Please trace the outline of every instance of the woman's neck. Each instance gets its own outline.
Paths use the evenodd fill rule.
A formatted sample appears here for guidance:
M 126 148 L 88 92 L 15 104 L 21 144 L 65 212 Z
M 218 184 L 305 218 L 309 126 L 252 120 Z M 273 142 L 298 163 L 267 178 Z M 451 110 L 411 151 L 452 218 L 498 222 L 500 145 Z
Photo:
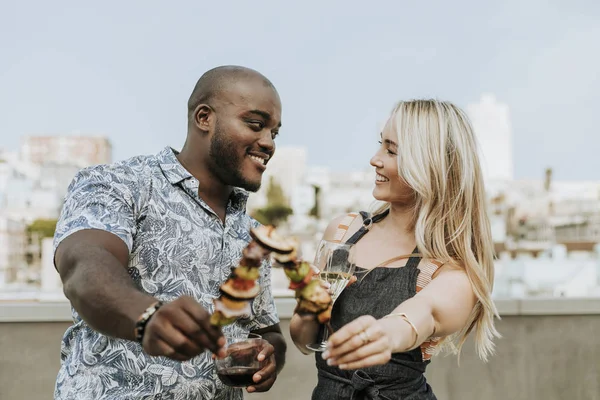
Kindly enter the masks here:
M 414 228 L 413 224 L 414 212 L 414 207 L 411 206 L 391 204 L 388 215 L 380 224 L 383 229 L 393 231 L 399 234 L 414 236 Z
M 389 255 L 389 257 L 400 254 L 409 254 L 416 248 L 416 238 L 412 227 L 413 223 L 413 209 L 391 205 L 388 215 L 373 226 L 369 235 L 368 241 L 375 246 L 380 246 L 384 249 L 393 250 Z

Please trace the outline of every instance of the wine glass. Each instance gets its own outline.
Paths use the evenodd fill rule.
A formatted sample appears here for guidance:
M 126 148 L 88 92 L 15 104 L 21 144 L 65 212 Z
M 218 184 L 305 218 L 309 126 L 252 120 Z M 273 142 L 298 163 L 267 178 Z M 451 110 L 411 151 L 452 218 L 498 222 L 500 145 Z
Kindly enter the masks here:
M 325 240 L 321 240 L 317 248 L 314 264 L 320 270 L 319 279 L 325 282 L 329 288 L 333 304 L 347 285 L 355 270 L 354 256 L 354 249 L 353 244 L 341 243 Z M 307 348 L 316 352 L 322 352 L 326 350 L 327 339 L 332 330 L 330 323 L 328 322 L 325 330 L 324 328 L 321 341 L 312 344 L 308 344 Z

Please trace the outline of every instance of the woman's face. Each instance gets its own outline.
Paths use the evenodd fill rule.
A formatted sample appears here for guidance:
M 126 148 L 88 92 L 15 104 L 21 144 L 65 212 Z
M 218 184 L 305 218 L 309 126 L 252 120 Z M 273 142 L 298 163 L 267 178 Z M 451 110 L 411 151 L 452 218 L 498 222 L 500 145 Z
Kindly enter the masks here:
M 373 195 L 377 200 L 406 205 L 414 203 L 414 192 L 398 174 L 398 147 L 402 144 L 397 143 L 397 136 L 392 128 L 392 124 L 389 120 L 381 134 L 380 146 L 375 154 L 371 159 L 370 163 L 375 169 L 376 174 L 375 179 L 375 187 L 373 191 Z

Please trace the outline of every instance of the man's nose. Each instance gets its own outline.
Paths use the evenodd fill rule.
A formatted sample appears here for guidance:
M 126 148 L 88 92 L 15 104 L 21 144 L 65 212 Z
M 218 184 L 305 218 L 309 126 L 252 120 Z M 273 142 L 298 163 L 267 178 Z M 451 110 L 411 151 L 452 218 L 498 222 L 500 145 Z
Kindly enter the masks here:
M 267 131 L 265 131 L 265 132 L 261 137 L 258 142 L 259 146 L 266 152 L 270 154 L 274 151 L 275 147 L 275 143 L 271 132 Z

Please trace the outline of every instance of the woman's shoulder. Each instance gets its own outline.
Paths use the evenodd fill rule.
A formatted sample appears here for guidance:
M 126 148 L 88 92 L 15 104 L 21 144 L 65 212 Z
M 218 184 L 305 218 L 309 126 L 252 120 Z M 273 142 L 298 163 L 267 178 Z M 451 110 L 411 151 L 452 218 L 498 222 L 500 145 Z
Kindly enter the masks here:
M 463 273 L 466 277 L 466 271 L 464 265 L 461 261 L 453 259 L 446 261 L 442 261 L 437 259 L 429 258 L 423 258 L 422 262 L 420 263 L 419 268 L 420 269 L 428 271 L 431 275 L 431 279 L 438 277 L 441 273 L 445 273 L 453 271 Z
M 330 221 L 324 233 L 323 238 L 325 240 L 340 240 L 344 237 L 347 237 L 347 233 L 352 233 L 359 229 L 362 224 L 362 218 L 359 212 L 348 212 L 350 213 L 343 214 L 336 217 Z

